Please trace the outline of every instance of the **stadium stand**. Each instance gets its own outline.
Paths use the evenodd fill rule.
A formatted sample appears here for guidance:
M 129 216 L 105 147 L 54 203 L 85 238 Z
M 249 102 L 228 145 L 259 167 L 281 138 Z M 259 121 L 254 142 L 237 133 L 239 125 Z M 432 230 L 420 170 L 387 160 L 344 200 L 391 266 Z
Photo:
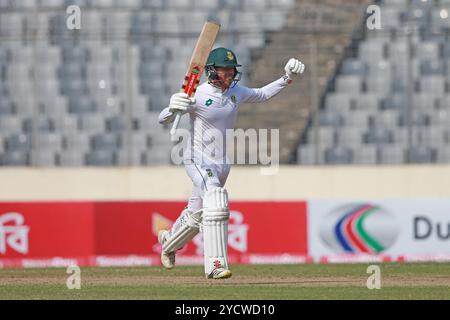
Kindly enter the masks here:
M 169 152 L 172 145 L 168 136 L 168 127 L 160 126 L 156 119 L 172 93 L 177 92 L 202 22 L 209 17 L 222 23 L 222 30 L 216 45 L 234 48 L 243 67 L 243 83 L 250 86 L 261 86 L 280 76 L 286 58 L 294 56 L 306 63 L 307 70 L 303 78 L 271 101 L 257 106 L 249 104 L 241 106 L 237 128 L 280 128 L 280 162 L 296 164 L 359 164 L 450 163 L 450 47 L 448 40 L 450 29 L 450 0 L 406 0 L 384 1 L 354 0 L 167 0 L 69 0 L 0 0 L 0 165 L 57 166 L 116 166 L 170 164 Z M 380 4 L 382 30 L 368 30 L 365 25 L 367 5 Z M 82 7 L 82 26 L 80 30 L 68 30 L 66 7 L 73 3 Z M 180 126 L 187 127 L 188 122 L 185 116 Z M 182 11 L 193 6 L 195 11 Z
M 295 4 L 294 0 L 273 1 L 191 0 L 94 0 L 32 0 L 20 1 L 0 0 L 0 165 L 63 166 L 93 165 L 97 166 L 170 164 L 169 153 L 171 145 L 167 129 L 157 123 L 157 114 L 167 103 L 171 94 L 178 91 L 197 37 L 205 19 L 212 18 L 219 20 L 226 31 L 221 35 L 217 45 L 235 45 L 241 64 L 250 64 L 250 50 L 265 45 L 265 32 L 280 30 L 288 12 Z M 66 8 L 72 4 L 80 6 L 82 13 L 81 30 L 68 30 Z M 193 6 L 196 10 L 182 11 Z M 188 126 L 185 118 L 181 126 Z
M 319 115 L 318 139 L 314 138 L 315 134 L 311 118 L 309 127 L 304 133 L 297 150 L 297 162 L 303 164 L 392 164 L 415 163 L 448 163 L 450 146 L 449 136 L 450 124 L 448 116 L 450 107 L 448 103 L 449 89 L 449 64 L 448 46 L 450 1 L 419 0 L 380 1 L 382 30 L 368 30 L 363 26 L 346 52 L 335 74 L 329 79 L 330 87 L 325 91 Z M 311 158 L 311 151 L 315 147 L 319 150 L 317 157 Z

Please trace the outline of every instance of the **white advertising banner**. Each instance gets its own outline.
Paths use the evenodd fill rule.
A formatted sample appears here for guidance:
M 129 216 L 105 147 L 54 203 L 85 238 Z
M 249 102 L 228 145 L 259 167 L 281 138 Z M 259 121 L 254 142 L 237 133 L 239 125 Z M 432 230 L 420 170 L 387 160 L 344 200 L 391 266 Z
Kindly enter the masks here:
M 365 256 L 378 256 L 382 260 L 435 260 L 441 257 L 450 258 L 450 199 L 446 200 L 439 199 L 407 200 L 384 200 L 357 201 L 315 200 L 308 202 L 308 235 L 309 253 L 315 261 L 339 261 L 338 257 L 345 257 L 349 259 Z

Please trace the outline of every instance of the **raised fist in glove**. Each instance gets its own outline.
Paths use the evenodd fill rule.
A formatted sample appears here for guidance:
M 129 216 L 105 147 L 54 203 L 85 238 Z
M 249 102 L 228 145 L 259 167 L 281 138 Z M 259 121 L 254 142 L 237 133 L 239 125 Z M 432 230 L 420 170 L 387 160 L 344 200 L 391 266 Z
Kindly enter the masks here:
M 187 93 L 181 92 L 183 93 L 176 93 L 171 96 L 169 106 L 169 111 L 173 113 L 177 113 L 178 112 L 182 114 L 183 114 L 187 113 L 190 106 L 195 103 L 195 98 L 191 97 L 189 97 Z
M 305 65 L 300 61 L 294 58 L 291 58 L 287 63 L 285 67 L 286 76 L 291 80 L 294 80 L 296 76 L 303 73 L 305 69 Z

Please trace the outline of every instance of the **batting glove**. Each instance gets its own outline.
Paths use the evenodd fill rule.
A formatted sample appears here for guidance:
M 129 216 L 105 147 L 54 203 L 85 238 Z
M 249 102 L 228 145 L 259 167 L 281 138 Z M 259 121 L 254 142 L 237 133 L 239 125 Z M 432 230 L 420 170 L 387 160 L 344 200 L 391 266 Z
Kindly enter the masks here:
M 173 113 L 179 112 L 182 114 L 184 114 L 188 112 L 188 108 L 193 104 L 195 104 L 195 98 L 190 98 L 187 93 L 182 92 L 184 93 L 176 93 L 172 95 L 170 100 L 169 107 L 169 111 Z
M 287 63 L 284 69 L 285 69 L 286 75 L 289 79 L 290 80 L 294 80 L 298 75 L 303 73 L 305 69 L 305 65 L 300 61 L 294 58 L 291 58 Z

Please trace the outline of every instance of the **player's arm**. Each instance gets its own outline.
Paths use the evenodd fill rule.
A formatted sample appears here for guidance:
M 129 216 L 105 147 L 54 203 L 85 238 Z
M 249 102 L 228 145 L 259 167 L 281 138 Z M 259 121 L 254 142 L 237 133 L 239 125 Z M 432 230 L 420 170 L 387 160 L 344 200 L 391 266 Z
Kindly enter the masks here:
M 169 106 L 162 110 L 159 116 L 159 123 L 164 124 L 170 123 L 174 121 L 176 113 L 179 112 L 182 114 L 189 112 L 193 104 L 195 104 L 195 98 L 189 97 L 189 95 L 183 92 L 179 93 L 172 94 L 169 104 Z
M 285 71 L 285 75 L 279 79 L 276 80 L 261 88 L 245 88 L 242 100 L 244 102 L 261 102 L 266 101 L 270 99 L 276 95 L 297 77 L 298 75 L 303 73 L 305 69 L 305 65 L 300 61 L 296 59 L 291 58 L 286 65 L 284 69 Z

